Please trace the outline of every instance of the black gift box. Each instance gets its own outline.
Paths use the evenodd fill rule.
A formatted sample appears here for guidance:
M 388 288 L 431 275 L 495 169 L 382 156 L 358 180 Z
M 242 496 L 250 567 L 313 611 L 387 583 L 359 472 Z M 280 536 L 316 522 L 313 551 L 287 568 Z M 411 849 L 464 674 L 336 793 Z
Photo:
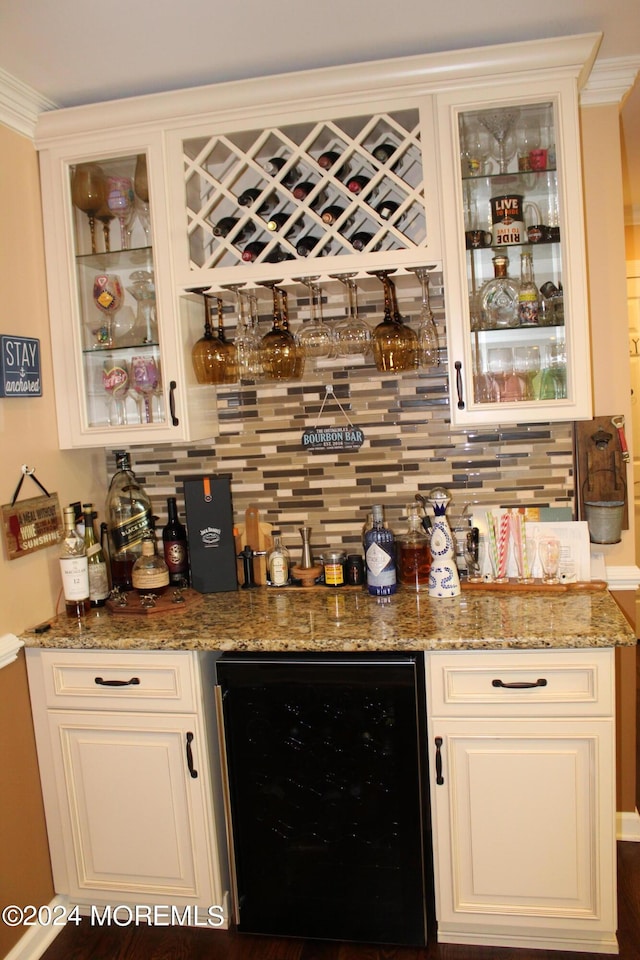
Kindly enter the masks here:
M 236 552 L 233 525 L 233 513 L 230 486 L 230 475 L 208 475 L 186 479 L 183 484 L 191 573 L 191 582 L 194 589 L 202 593 L 219 592 L 237 590 L 237 579 Z

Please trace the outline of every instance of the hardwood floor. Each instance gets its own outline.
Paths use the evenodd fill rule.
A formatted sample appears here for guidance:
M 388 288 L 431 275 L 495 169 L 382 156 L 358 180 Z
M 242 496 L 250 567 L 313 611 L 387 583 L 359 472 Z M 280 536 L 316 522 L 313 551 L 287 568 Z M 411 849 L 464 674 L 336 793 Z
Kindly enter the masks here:
M 98 927 L 84 921 L 78 926 L 68 925 L 43 955 L 43 960 L 579 960 L 600 955 L 571 952 L 437 944 L 434 937 L 424 949 L 276 938 L 184 927 Z M 619 960 L 640 960 L 640 843 L 618 842 L 618 864 Z M 637 661 L 638 715 L 640 718 L 640 655 Z M 635 799 L 640 810 L 640 775 Z M 638 768 L 640 772 L 640 735 L 638 741 Z

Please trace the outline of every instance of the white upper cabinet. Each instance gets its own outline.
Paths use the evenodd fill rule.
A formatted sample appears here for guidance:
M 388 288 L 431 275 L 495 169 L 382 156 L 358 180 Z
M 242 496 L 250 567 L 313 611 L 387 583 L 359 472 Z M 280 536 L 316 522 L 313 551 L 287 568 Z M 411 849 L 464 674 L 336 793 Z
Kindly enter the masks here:
M 577 107 L 578 87 L 589 71 L 599 40 L 598 34 L 382 61 L 224 84 L 47 113 L 40 116 L 36 137 L 41 160 L 45 236 L 60 446 L 73 447 L 197 440 L 217 435 L 215 387 L 197 382 L 190 352 L 204 329 L 203 290 L 214 295 L 239 283 L 252 288 L 275 283 L 292 289 L 300 277 L 318 277 L 323 287 L 341 288 L 337 275 L 365 278 L 369 272 L 438 265 L 444 272 L 452 415 L 457 424 L 590 417 L 589 348 Z M 530 254 L 537 288 L 546 291 L 534 326 L 481 306 L 497 253 L 509 255 L 507 295 L 516 296 L 522 254 Z M 97 169 L 105 191 L 100 209 L 92 207 L 90 176 Z M 509 119 L 500 163 L 494 118 Z M 521 219 L 511 228 L 513 205 Z

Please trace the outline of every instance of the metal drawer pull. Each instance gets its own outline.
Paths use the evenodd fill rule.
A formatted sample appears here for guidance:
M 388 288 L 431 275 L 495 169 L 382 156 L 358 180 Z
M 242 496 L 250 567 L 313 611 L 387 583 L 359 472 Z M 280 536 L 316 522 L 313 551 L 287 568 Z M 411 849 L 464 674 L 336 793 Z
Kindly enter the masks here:
M 462 363 L 459 361 L 455 361 L 454 365 L 456 373 L 456 387 L 458 400 L 457 401 L 457 408 L 462 411 L 465 407 L 465 403 L 463 397 Z
M 105 680 L 101 677 L 96 677 L 94 681 L 96 685 L 116 687 L 132 685 L 139 685 L 141 680 L 137 677 L 133 677 L 128 680 Z
M 190 775 L 194 779 L 198 777 L 198 772 L 194 769 L 191 743 L 194 738 L 194 734 L 191 732 L 186 732 L 186 752 L 187 764 Z
M 442 775 L 442 760 L 441 749 L 443 742 L 442 737 L 435 737 L 436 753 L 435 763 L 436 767 L 436 785 L 444 785 L 444 779 Z
M 499 679 L 495 679 L 491 682 L 493 687 L 497 687 L 511 689 L 527 689 L 539 687 L 545 687 L 547 684 L 547 679 L 541 678 L 533 682 L 504 682 Z

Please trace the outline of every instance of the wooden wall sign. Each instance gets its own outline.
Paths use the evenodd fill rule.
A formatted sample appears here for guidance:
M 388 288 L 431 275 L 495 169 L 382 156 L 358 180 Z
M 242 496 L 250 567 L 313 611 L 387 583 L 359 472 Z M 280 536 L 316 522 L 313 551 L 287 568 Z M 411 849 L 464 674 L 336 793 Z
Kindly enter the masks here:
M 57 494 L 53 493 L 48 496 L 40 496 L 1 506 L 4 537 L 9 561 L 57 543 L 62 533 L 62 517 Z
M 308 452 L 328 453 L 356 451 L 361 447 L 364 441 L 364 434 L 362 430 L 351 425 L 345 427 L 339 426 L 307 428 L 302 433 L 302 449 Z
M 0 397 L 27 397 L 42 396 L 42 387 L 40 353 L 40 343 L 39 339 L 16 336 L 2 335 L 0 339 Z

